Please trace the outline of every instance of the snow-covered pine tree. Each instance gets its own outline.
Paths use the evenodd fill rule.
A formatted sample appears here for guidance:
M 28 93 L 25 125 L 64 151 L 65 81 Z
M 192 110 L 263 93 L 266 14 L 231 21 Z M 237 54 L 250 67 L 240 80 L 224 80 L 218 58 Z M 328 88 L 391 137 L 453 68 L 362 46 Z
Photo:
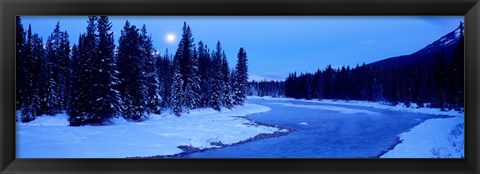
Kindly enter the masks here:
M 79 49 L 75 43 L 72 48 L 72 55 L 70 65 L 71 69 L 69 77 L 69 82 L 70 80 L 69 87 L 69 95 L 68 93 L 69 98 L 67 113 L 70 117 L 70 119 L 74 117 L 79 116 L 81 112 L 79 106 L 80 85 L 81 85 L 80 79 L 81 67 L 79 56 L 80 56 Z M 79 39 L 79 45 L 81 44 L 82 38 L 81 36 Z
M 57 64 L 58 64 L 59 69 L 59 80 L 58 78 L 59 84 L 60 82 L 59 88 L 57 88 L 59 95 L 59 100 L 61 101 L 60 105 L 60 109 L 62 110 L 66 110 L 69 97 L 68 98 L 69 90 L 69 83 L 70 83 L 68 75 L 71 68 L 70 65 L 70 57 L 71 51 L 68 32 L 66 31 L 60 33 L 60 39 Z
M 213 54 L 212 52 L 213 57 L 210 68 L 209 74 L 212 78 L 211 87 L 210 86 L 211 93 L 210 91 L 211 94 L 209 102 L 209 106 L 218 111 L 222 110 L 221 109 L 222 103 L 222 93 L 224 88 L 222 68 L 222 50 L 220 42 L 218 41 L 216 46 L 216 50 Z
M 45 107 L 41 109 L 48 115 L 53 115 L 59 112 L 62 108 L 63 98 L 61 90 L 63 82 L 60 81 L 60 67 L 59 63 L 60 57 L 60 44 L 61 34 L 59 22 L 57 23 L 54 30 L 48 38 L 46 42 L 46 53 L 44 69 L 43 73 L 46 80 L 45 89 L 44 106 Z
M 31 35 L 31 27 L 29 26 L 27 43 L 24 48 L 26 56 L 25 69 L 27 70 L 24 76 L 27 83 L 24 84 L 26 88 L 23 94 L 25 100 L 22 104 L 22 115 L 21 122 L 27 122 L 32 121 L 37 116 L 41 114 L 40 109 L 41 100 L 39 94 L 39 90 L 42 84 L 40 80 L 41 70 L 42 61 L 44 56 L 43 41 L 37 34 Z
M 89 121 L 92 124 L 105 124 L 105 121 L 113 117 L 119 113 L 120 107 L 120 96 L 119 92 L 116 88 L 119 82 L 116 61 L 114 54 L 115 45 L 114 44 L 113 32 L 111 32 L 112 25 L 107 16 L 100 16 L 96 18 L 97 23 L 96 28 L 98 34 L 96 34 L 96 55 L 92 57 L 90 65 L 92 69 L 92 78 L 88 80 L 92 83 L 91 89 L 92 100 L 90 101 L 92 107 L 90 112 L 86 113 L 93 118 Z
M 171 93 L 170 103 L 172 110 L 172 111 L 176 116 L 180 116 L 183 110 L 184 102 L 184 96 L 182 87 L 183 85 L 182 75 L 181 75 L 178 57 L 177 55 L 174 59 L 173 68 L 173 76 L 171 89 L 172 95 Z
M 172 63 L 170 59 L 170 54 L 168 53 L 168 49 L 166 49 L 166 51 L 164 55 L 163 56 L 159 55 L 158 56 L 156 63 L 158 65 L 156 65 L 158 72 L 159 82 L 160 80 L 159 90 L 162 100 L 161 104 L 161 108 L 164 108 L 169 107 L 169 103 L 170 101 L 169 99 L 171 94 L 172 78 L 172 71 L 173 73 L 172 66 L 173 68 Z
M 154 54 L 153 44 L 151 37 L 147 32 L 147 28 L 144 24 L 141 29 L 141 44 L 140 48 L 142 48 L 141 53 L 143 58 L 145 62 L 146 79 L 147 93 L 146 98 L 147 106 L 147 110 L 146 108 L 147 113 L 153 113 L 160 114 L 161 106 L 162 99 L 159 92 L 159 82 Z
M 131 121 L 142 121 L 146 119 L 147 100 L 146 99 L 147 91 L 146 82 L 145 61 L 142 57 L 141 42 L 141 37 L 138 30 L 135 25 L 130 25 L 129 21 L 126 21 L 124 28 L 121 32 L 121 36 L 119 41 L 118 56 L 118 64 L 121 82 L 119 88 L 124 104 L 123 110 L 124 112 L 124 118 Z
M 198 44 L 198 73 L 200 80 L 200 96 L 201 104 L 200 102 L 201 107 L 208 107 L 209 105 L 209 100 L 211 96 L 210 89 L 209 90 L 211 79 L 209 75 L 209 70 L 211 69 L 210 64 L 210 58 L 208 48 L 206 44 L 205 46 L 201 40 Z
M 222 68 L 223 84 L 223 88 L 222 101 L 224 106 L 229 109 L 233 107 L 233 99 L 231 94 L 232 90 L 230 80 L 230 73 L 228 63 L 225 52 L 223 50 L 222 55 Z
M 69 121 L 71 126 L 78 126 L 98 122 L 95 120 L 102 120 L 98 115 L 91 115 L 94 111 L 94 102 L 97 98 L 93 90 L 95 86 L 100 85 L 95 83 L 96 72 L 98 72 L 92 64 L 97 55 L 96 50 L 97 46 L 96 33 L 96 26 L 97 16 L 89 16 L 88 18 L 87 33 L 81 35 L 79 39 L 78 52 L 78 57 L 74 59 L 73 68 L 72 66 L 74 79 L 72 86 L 74 87 L 73 91 L 77 94 L 75 95 L 71 93 L 73 99 L 71 102 L 72 104 L 68 110 L 69 114 Z
M 185 101 L 184 102 L 186 109 L 191 109 L 198 108 L 200 104 L 199 101 L 200 94 L 199 85 L 199 80 L 198 73 L 195 73 L 195 69 L 193 59 L 193 55 L 194 41 L 192 33 L 190 28 L 185 21 L 182 30 L 183 31 L 182 38 L 179 43 L 176 55 L 179 61 L 180 71 L 184 83 L 182 89 L 183 87 Z
M 236 72 L 234 83 L 233 91 L 234 103 L 238 105 L 243 105 L 246 99 L 246 88 L 248 81 L 248 72 L 247 59 L 247 55 L 244 49 L 242 48 L 241 47 L 237 56 L 237 63 L 235 68 Z
M 198 72 L 198 57 L 197 52 L 195 46 L 194 49 L 192 59 L 192 69 L 191 78 L 189 78 L 190 82 L 190 84 L 186 86 L 185 93 L 187 94 L 185 100 L 187 100 L 186 105 L 189 109 L 193 109 L 201 107 L 201 103 L 200 94 L 201 91 L 200 86 L 200 78 Z

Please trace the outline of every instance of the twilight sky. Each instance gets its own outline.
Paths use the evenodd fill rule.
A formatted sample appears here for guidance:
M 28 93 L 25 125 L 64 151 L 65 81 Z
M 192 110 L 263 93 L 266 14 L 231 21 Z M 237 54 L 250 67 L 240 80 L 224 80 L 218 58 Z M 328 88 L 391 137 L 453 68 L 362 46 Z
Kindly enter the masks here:
M 300 17 L 270 16 L 255 16 L 243 17 L 225 16 L 221 17 L 205 16 L 111 16 L 116 46 L 121 32 L 126 20 L 140 28 L 144 23 L 152 36 L 154 47 L 162 53 L 168 48 L 170 53 L 174 53 L 177 47 L 184 20 L 190 26 L 196 43 L 201 40 L 212 49 L 219 39 L 226 53 L 231 69 L 235 66 L 238 51 L 240 47 L 244 47 L 247 53 L 250 79 L 267 79 L 282 80 L 287 77 L 289 72 L 313 72 L 319 68 L 323 69 L 330 64 L 334 67 L 339 67 L 343 65 L 356 66 L 356 64 L 368 63 L 395 56 L 410 54 L 422 48 L 457 28 L 460 22 L 464 20 L 463 16 L 322 16 L 304 16 Z M 61 30 L 65 30 L 69 33 L 71 43 L 78 43 L 78 36 L 86 31 L 87 21 L 87 16 L 22 16 L 22 22 L 26 30 L 31 23 L 33 33 L 38 33 L 45 41 L 59 20 Z M 171 42 L 167 39 L 167 35 L 174 35 L 175 39 Z

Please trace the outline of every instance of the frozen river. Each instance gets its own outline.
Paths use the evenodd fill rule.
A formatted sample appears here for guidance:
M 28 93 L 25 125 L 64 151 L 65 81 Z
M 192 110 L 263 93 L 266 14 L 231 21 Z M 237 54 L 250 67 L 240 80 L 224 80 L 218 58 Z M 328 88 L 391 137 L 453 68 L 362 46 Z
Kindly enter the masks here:
M 440 117 L 442 116 L 369 108 L 371 107 L 348 106 L 312 103 L 299 101 L 274 101 L 258 99 L 249 99 L 248 102 L 267 106 L 271 108 L 272 111 L 249 115 L 246 118 L 259 122 L 282 126 L 296 130 L 284 136 L 259 140 L 243 144 L 216 149 L 190 154 L 181 158 L 364 158 L 377 157 L 381 154 L 387 151 L 398 142 L 398 135 L 407 131 L 427 119 Z

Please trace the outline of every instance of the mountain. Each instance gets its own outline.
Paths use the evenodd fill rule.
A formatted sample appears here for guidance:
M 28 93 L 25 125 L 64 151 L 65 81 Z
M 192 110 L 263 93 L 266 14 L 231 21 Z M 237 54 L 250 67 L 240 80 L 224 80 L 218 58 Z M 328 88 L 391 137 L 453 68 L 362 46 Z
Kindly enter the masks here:
M 450 62 L 452 60 L 454 52 L 458 47 L 460 42 L 464 42 L 462 38 L 464 30 L 464 24 L 461 22 L 459 26 L 454 30 L 420 50 L 412 54 L 388 58 L 365 65 L 369 67 L 398 68 L 415 64 L 429 65 L 435 63 L 437 56 L 442 53 L 445 54 L 445 58 L 446 62 Z

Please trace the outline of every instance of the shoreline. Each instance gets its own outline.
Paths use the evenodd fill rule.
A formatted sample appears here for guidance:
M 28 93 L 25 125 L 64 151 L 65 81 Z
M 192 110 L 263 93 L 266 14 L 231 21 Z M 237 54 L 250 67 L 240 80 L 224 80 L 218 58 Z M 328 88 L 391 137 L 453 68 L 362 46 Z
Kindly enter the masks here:
M 309 100 L 305 99 L 299 99 L 283 97 L 274 97 L 266 96 L 262 97 L 258 96 L 248 96 L 247 99 L 255 99 L 275 101 L 296 101 L 312 103 L 321 104 L 340 105 L 347 106 L 364 107 L 378 109 L 382 109 L 394 111 L 407 112 L 422 114 L 441 115 L 449 116 L 453 117 L 462 116 L 464 115 L 463 108 L 459 111 L 451 110 L 447 111 L 443 111 L 439 108 L 433 108 L 423 107 L 417 108 L 415 103 L 412 103 L 410 107 L 406 107 L 402 102 L 396 105 L 390 105 L 380 102 L 367 101 L 359 100 L 353 100 L 329 99 L 313 99 Z
M 231 116 L 245 119 L 257 125 L 261 126 L 265 126 L 273 128 L 278 128 L 279 130 L 272 133 L 261 133 L 255 136 L 235 143 L 229 144 L 225 144 L 220 141 L 218 142 L 213 142 L 209 144 L 213 145 L 220 146 L 218 147 L 199 148 L 185 145 L 176 146 L 180 149 L 184 152 L 170 155 L 158 155 L 142 157 L 141 156 L 135 157 L 126 157 L 129 158 L 179 158 L 188 159 L 183 157 L 191 154 L 204 152 L 206 151 L 239 145 L 255 141 L 272 138 L 288 135 L 288 134 L 297 130 L 294 130 L 296 129 L 283 127 L 276 125 L 260 122 L 254 121 L 250 119 L 240 116 Z M 281 131 L 283 130 L 288 130 L 286 131 Z

